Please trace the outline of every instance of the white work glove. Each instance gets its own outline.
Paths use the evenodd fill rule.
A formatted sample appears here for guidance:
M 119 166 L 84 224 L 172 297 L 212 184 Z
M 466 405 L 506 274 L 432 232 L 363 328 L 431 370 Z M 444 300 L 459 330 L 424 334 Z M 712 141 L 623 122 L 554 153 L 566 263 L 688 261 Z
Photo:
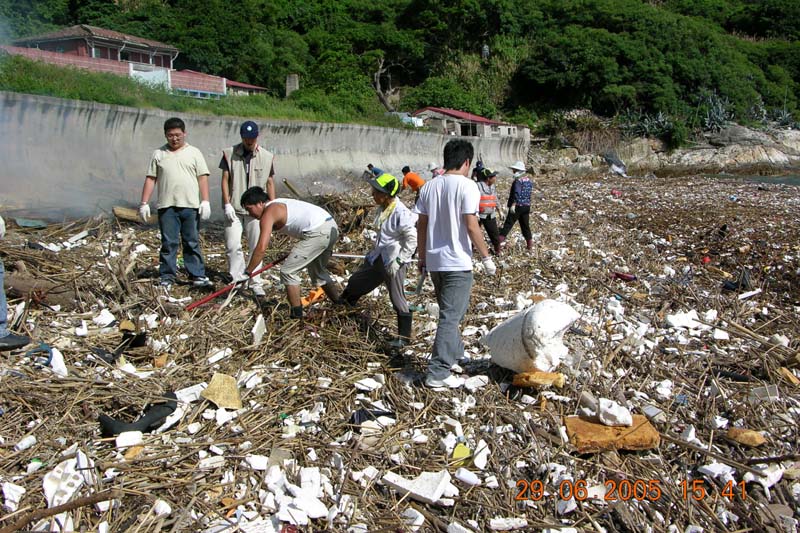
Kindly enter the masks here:
M 249 287 L 251 279 L 250 275 L 245 271 L 239 274 L 234 276 L 233 282 L 235 283 L 236 288 L 241 289 L 245 289 Z
M 235 209 L 230 203 L 226 203 L 224 206 L 224 213 L 227 219 L 232 223 L 236 222 L 237 216 Z
M 389 276 L 393 278 L 397 273 L 402 265 L 400 261 L 399 257 L 385 265 L 385 269 Z
M 199 209 L 199 215 L 201 220 L 209 220 L 211 213 L 210 201 L 201 201 Z
M 510 214 L 514 214 L 515 212 L 515 204 L 513 204 L 509 207 L 508 211 Z
M 145 203 L 141 205 L 140 206 L 138 211 L 140 219 L 145 223 L 148 223 L 149 218 L 151 213 L 149 204 Z
M 487 275 L 494 276 L 497 270 L 496 266 L 491 256 L 487 256 L 481 260 L 485 271 Z
M 4 238 L 6 232 L 6 228 L 4 220 L 1 215 L 0 218 L 0 239 Z

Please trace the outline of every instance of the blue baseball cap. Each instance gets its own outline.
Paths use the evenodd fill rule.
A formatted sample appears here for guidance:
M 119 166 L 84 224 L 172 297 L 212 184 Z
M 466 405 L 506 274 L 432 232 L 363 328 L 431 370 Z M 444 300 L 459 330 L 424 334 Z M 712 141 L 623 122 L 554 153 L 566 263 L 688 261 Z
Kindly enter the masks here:
M 251 121 L 246 121 L 241 125 L 240 130 L 240 137 L 247 139 L 252 139 L 257 138 L 259 134 L 259 130 L 258 126 L 255 122 Z

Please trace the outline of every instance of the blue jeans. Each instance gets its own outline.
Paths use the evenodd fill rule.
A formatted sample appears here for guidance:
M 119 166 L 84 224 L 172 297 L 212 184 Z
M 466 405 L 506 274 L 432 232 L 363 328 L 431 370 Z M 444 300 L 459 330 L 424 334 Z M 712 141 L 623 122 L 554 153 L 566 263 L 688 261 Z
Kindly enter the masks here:
M 4 276 L 5 272 L 4 265 L 0 258 L 0 338 L 6 337 L 10 333 L 7 328 L 7 304 L 4 287 Z
M 177 257 L 178 247 L 182 243 L 184 266 L 192 278 L 205 277 L 205 268 L 199 245 L 199 224 L 198 209 L 190 208 L 170 207 L 157 210 L 162 243 L 159 258 L 159 273 L 162 281 L 174 281 L 177 273 Z
M 470 271 L 430 272 L 439 308 L 439 319 L 434 341 L 431 358 L 428 365 L 427 374 L 431 379 L 446 379 L 450 374 L 450 369 L 464 353 L 464 348 L 459 327 L 467 311 L 474 274 Z

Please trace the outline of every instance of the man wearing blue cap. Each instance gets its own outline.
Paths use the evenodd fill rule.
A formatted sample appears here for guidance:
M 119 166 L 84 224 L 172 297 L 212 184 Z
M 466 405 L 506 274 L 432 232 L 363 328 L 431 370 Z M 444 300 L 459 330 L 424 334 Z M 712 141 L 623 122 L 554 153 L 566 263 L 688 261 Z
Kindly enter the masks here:
M 241 143 L 224 150 L 219 166 L 222 171 L 221 187 L 226 221 L 225 234 L 226 251 L 229 267 L 229 272 L 234 278 L 243 272 L 246 264 L 243 253 L 241 241 L 243 230 L 247 239 L 250 254 L 248 262 L 259 239 L 260 232 L 258 219 L 252 218 L 240 204 L 241 195 L 251 187 L 257 186 L 265 190 L 270 200 L 276 199 L 274 180 L 274 155 L 258 144 L 259 130 L 258 125 L 252 121 L 245 121 L 240 128 Z M 264 296 L 261 276 L 254 276 L 250 283 L 253 291 L 257 296 Z M 260 263 L 256 269 L 261 267 Z

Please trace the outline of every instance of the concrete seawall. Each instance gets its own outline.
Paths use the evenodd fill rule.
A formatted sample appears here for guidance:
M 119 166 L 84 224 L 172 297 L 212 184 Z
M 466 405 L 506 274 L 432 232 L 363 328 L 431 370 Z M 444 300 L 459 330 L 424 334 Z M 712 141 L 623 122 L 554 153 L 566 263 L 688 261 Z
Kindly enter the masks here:
M 218 165 L 222 149 L 238 141 L 238 127 L 245 118 L 196 115 L 109 105 L 0 91 L 0 158 L 4 163 L 0 173 L 0 205 L 4 208 L 22 208 L 36 212 L 57 209 L 74 214 L 90 214 L 113 205 L 138 205 L 144 175 L 153 150 L 164 143 L 163 122 L 171 116 L 180 116 L 186 123 L 189 143 L 201 149 L 211 172 L 210 178 L 212 207 L 215 217 L 221 217 Z M 425 167 L 430 160 L 440 163 L 443 145 L 453 137 L 419 131 L 358 125 L 258 120 L 262 144 L 276 154 L 276 173 L 279 195 L 284 190 L 281 178 L 288 178 L 300 191 L 325 192 L 352 187 L 369 162 L 400 177 L 402 166 L 406 165 L 426 176 Z M 486 139 L 469 137 L 477 154 L 482 154 L 486 165 L 500 169 L 518 159 L 525 160 L 529 142 L 522 139 Z

